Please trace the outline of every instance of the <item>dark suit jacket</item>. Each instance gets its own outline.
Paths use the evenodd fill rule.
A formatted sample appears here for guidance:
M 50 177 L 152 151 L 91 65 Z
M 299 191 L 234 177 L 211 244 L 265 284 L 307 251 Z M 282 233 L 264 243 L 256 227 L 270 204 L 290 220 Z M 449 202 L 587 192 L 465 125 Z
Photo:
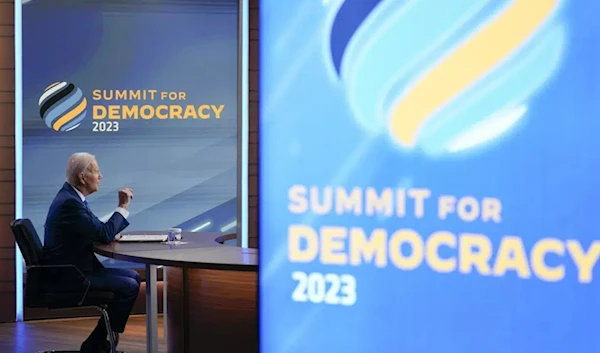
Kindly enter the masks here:
M 43 262 L 47 264 L 73 264 L 85 273 L 90 273 L 95 269 L 102 266 L 93 252 L 93 242 L 106 243 L 112 242 L 117 234 L 129 225 L 128 221 L 118 212 L 114 212 L 110 219 L 105 223 L 98 219 L 86 206 L 72 186 L 65 183 L 52 202 L 46 219 L 43 255 Z

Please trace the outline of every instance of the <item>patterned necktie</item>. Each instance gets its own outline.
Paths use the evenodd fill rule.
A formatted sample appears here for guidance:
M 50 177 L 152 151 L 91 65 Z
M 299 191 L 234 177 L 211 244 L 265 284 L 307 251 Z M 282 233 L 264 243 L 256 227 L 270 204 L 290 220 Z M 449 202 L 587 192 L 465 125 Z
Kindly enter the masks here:
M 91 212 L 89 208 L 89 206 L 87 200 L 84 200 L 83 202 L 87 211 L 90 212 Z

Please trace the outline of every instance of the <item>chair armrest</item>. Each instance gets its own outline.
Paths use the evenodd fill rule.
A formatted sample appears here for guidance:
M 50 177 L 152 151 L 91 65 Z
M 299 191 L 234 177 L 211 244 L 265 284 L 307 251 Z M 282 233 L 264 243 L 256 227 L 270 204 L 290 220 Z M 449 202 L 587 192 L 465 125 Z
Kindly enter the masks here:
M 84 301 L 90 286 L 90 282 L 80 270 L 74 265 L 68 263 L 63 265 L 33 265 L 27 267 L 27 285 L 32 285 L 36 288 L 31 288 L 36 292 L 72 293 L 82 293 L 82 298 L 80 304 Z

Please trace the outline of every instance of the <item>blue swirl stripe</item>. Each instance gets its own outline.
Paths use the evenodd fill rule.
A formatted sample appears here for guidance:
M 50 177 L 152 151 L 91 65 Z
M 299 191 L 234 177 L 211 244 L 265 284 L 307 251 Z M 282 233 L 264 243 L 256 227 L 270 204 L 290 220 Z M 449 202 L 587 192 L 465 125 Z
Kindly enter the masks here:
M 83 94 L 80 88 L 76 88 L 75 90 L 55 104 L 45 113 L 43 118 L 47 126 L 51 127 L 52 123 L 70 111 L 71 109 L 79 104 L 83 98 Z
M 41 107 L 58 92 L 61 91 L 68 86 L 68 82 L 60 82 L 46 89 L 45 91 L 40 98 L 38 103 L 40 107 Z
M 425 30 L 426 34 L 417 33 L 415 36 L 423 47 L 420 49 L 416 48 L 411 51 L 410 48 L 404 48 L 409 56 L 410 62 L 388 80 L 388 86 L 384 89 L 385 95 L 378 103 L 378 112 L 382 114 L 387 114 L 398 97 L 403 92 L 410 81 L 428 68 L 434 66 L 437 61 L 448 53 L 452 51 L 461 43 L 467 39 L 483 25 L 489 22 L 492 18 L 496 16 L 498 11 L 504 8 L 511 0 L 491 0 L 486 3 L 483 1 L 477 2 L 465 15 L 461 15 L 459 20 L 452 22 L 452 26 L 442 30 L 444 32 L 436 36 L 429 31 Z M 435 20 L 449 21 L 437 18 L 442 14 L 437 14 Z M 426 18 L 422 21 L 429 21 Z
M 69 131 L 75 128 L 80 125 L 83 120 L 87 115 L 87 112 L 84 110 L 83 112 L 78 115 L 78 116 L 67 123 L 60 128 L 61 131 Z
M 454 101 L 434 115 L 422 128 L 418 135 L 422 148 L 431 154 L 438 154 L 444 152 L 449 141 L 483 119 L 510 105 L 527 105 L 532 95 L 544 85 L 560 65 L 561 54 L 564 50 L 566 39 L 566 30 L 564 25 L 556 24 L 540 35 L 538 39 L 493 74 L 487 76 Z
M 438 47 L 444 44 L 449 36 L 461 29 L 470 18 L 481 11 L 491 0 L 474 1 L 470 0 L 455 0 L 451 2 L 442 2 L 431 0 L 417 0 L 412 2 L 396 1 L 386 1 L 371 13 L 371 21 L 357 30 L 344 57 L 342 65 L 342 76 L 347 88 L 348 100 L 357 119 L 361 125 L 372 131 L 381 131 L 387 127 L 387 115 L 383 113 L 383 103 L 394 81 L 405 81 L 417 74 L 419 69 L 423 69 L 424 59 L 438 51 Z
M 346 0 L 340 7 L 332 26 L 330 36 L 330 44 L 331 58 L 337 73 L 339 74 L 341 69 L 341 64 L 344 53 L 348 44 L 358 27 L 362 24 L 364 20 L 371 12 L 382 0 Z
M 451 1 L 421 0 L 406 1 L 402 0 L 347 0 L 340 6 L 333 23 L 329 37 L 332 63 L 343 85 L 347 100 L 356 122 L 365 130 L 372 133 L 388 132 L 392 112 L 396 109 L 400 98 L 404 97 L 421 78 L 435 70 L 449 56 L 517 4 L 514 0 L 455 0 Z M 415 134 L 416 146 L 430 154 L 448 152 L 448 144 L 457 136 L 469 131 L 475 125 L 493 116 L 497 118 L 499 112 L 519 106 L 526 107 L 532 96 L 545 84 L 560 65 L 560 59 L 566 43 L 566 26 L 560 22 L 559 9 L 565 4 L 557 0 L 558 5 L 533 33 L 503 59 L 468 85 L 459 89 L 446 101 L 425 117 Z M 445 82 L 440 82 L 441 87 L 448 87 Z M 528 5 L 535 7 L 535 2 Z

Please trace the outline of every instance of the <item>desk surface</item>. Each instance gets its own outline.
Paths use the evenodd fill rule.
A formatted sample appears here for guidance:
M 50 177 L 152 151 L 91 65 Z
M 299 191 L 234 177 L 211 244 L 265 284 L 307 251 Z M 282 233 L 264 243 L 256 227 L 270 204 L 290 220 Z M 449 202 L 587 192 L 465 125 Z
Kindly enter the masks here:
M 215 240 L 221 235 L 217 233 L 193 232 L 183 232 L 182 237 L 182 243 L 178 245 L 171 245 L 158 242 L 114 242 L 110 244 L 95 244 L 94 250 L 97 254 L 117 260 L 174 267 L 197 268 L 243 271 L 257 271 L 258 263 L 258 249 L 248 249 L 220 244 Z M 162 234 L 166 232 L 150 231 L 137 231 L 133 232 L 123 232 L 123 234 Z

